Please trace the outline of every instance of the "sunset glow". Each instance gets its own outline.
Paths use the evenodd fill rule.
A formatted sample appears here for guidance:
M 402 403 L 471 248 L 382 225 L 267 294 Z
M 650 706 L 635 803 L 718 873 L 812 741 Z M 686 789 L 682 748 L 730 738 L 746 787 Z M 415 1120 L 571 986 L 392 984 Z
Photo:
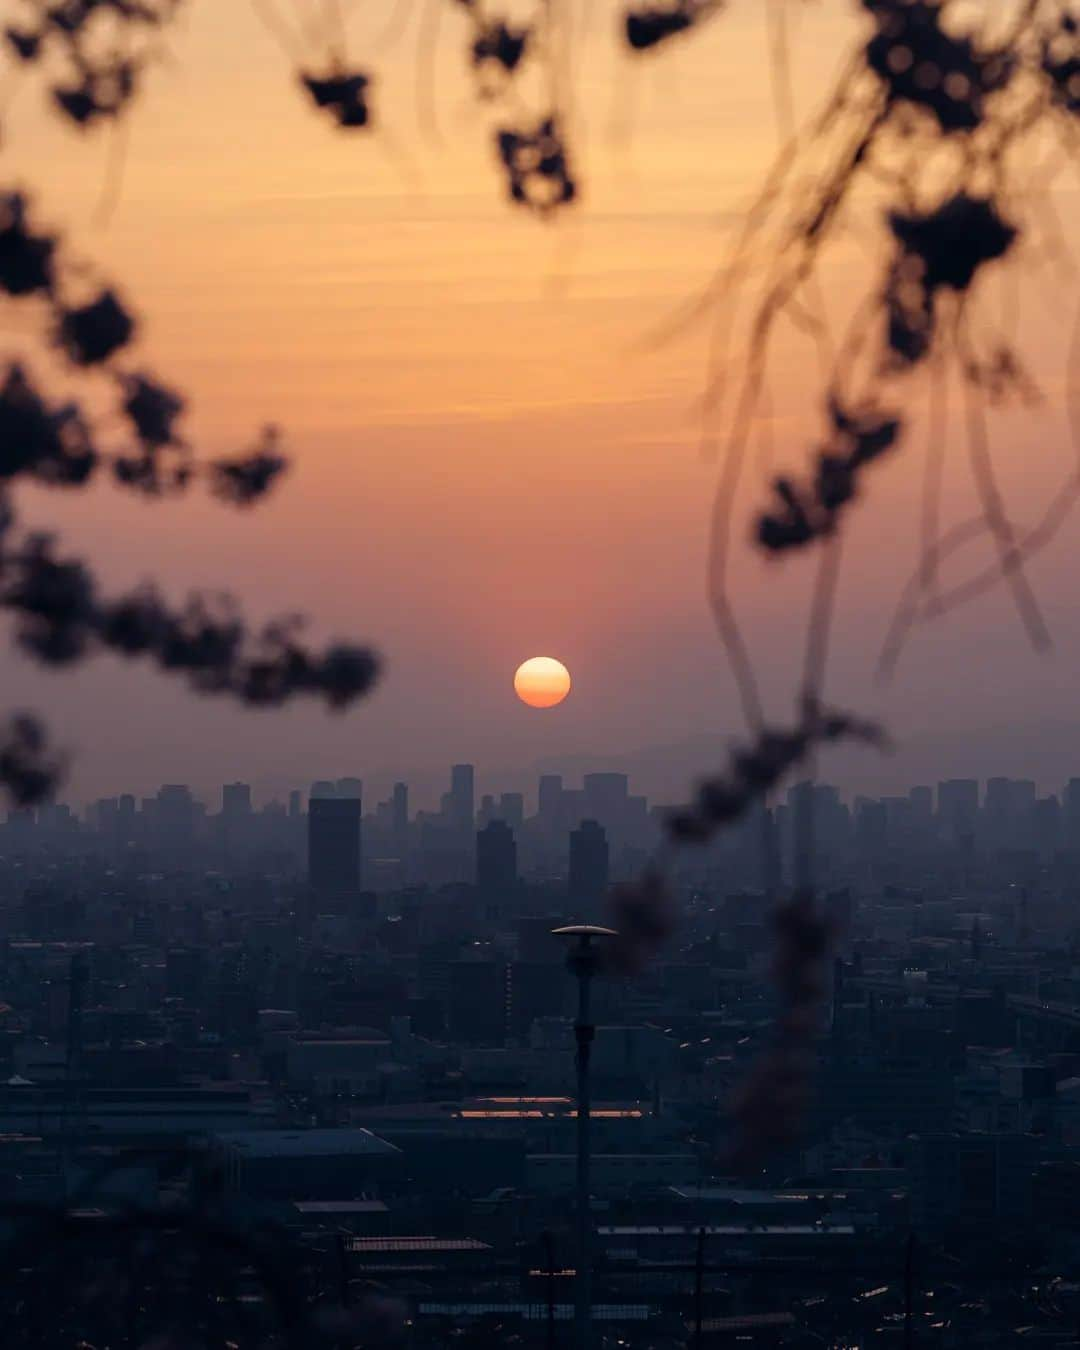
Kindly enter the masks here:
M 522 702 L 533 708 L 549 708 L 560 704 L 570 692 L 571 680 L 567 668 L 558 660 L 548 657 L 534 657 L 522 663 L 515 673 L 514 682 L 515 691 Z
M 371 704 L 342 721 L 301 703 L 275 729 L 148 673 L 142 662 L 89 662 L 55 682 L 15 653 L 3 665 L 11 705 L 37 709 L 73 753 L 69 789 L 74 799 L 114 793 L 117 782 L 157 790 L 152 746 L 175 778 L 213 788 L 245 768 L 261 791 L 286 792 L 298 769 L 315 779 L 351 736 L 374 766 L 416 761 L 436 801 L 444 763 L 468 756 L 481 764 L 621 752 L 633 745 L 686 747 L 656 759 L 657 787 L 677 801 L 701 766 L 701 726 L 734 735 L 740 718 L 706 598 L 709 512 L 719 462 L 702 451 L 701 399 L 709 365 L 711 308 L 696 310 L 779 143 L 771 81 L 763 76 L 769 6 L 726 6 L 723 19 L 654 61 L 613 57 L 616 7 L 582 27 L 580 118 L 599 132 L 581 145 L 582 201 L 543 226 L 508 204 L 492 152 L 493 122 L 472 114 L 465 8 L 446 7 L 425 116 L 415 100 L 418 33 L 383 44 L 381 5 L 351 5 L 350 57 L 378 60 L 377 115 L 370 132 L 340 133 L 301 95 L 292 60 L 248 4 L 184 5 L 165 60 L 149 70 L 116 152 L 105 126 L 79 135 L 56 118 L 46 90 L 30 86 L 4 113 L 8 181 L 31 189 L 35 219 L 122 297 L 139 321 L 129 367 L 149 372 L 185 399 L 181 435 L 203 459 L 242 454 L 267 422 L 280 426 L 291 470 L 258 510 L 237 515 L 203 492 L 152 505 L 101 478 L 90 513 L 77 495 L 32 485 L 18 507 L 24 526 L 51 530 L 117 594 L 152 578 L 178 605 L 190 591 L 229 588 L 256 625 L 285 612 L 311 615 L 311 642 L 354 639 L 374 645 L 388 671 Z M 1015 698 L 1072 727 L 1080 639 L 1073 635 L 1070 559 L 1049 549 L 1039 557 L 1038 592 L 1055 639 L 1056 660 L 1033 663 L 1014 633 L 1007 587 L 922 635 L 928 659 L 911 659 L 887 695 L 896 755 L 850 757 L 867 788 L 933 773 L 939 748 L 925 710 L 979 642 L 993 657 L 994 680 L 968 684 L 958 709 L 996 773 L 1013 742 L 991 748 L 982 730 L 1009 724 Z M 806 331 L 779 327 L 732 510 L 731 587 L 771 716 L 787 714 L 790 621 L 806 569 L 759 565 L 752 527 L 776 477 L 804 475 L 822 433 L 817 347 Z M 885 608 L 918 560 L 922 480 L 916 456 L 883 459 L 849 526 L 829 670 L 846 702 L 880 711 L 873 673 Z M 1037 520 L 1072 464 L 1055 397 L 1034 406 L 1003 406 L 993 419 L 995 469 L 1016 520 Z M 505 685 L 522 653 L 550 645 L 588 666 L 589 696 L 563 702 L 557 747 L 548 743 L 553 719 L 528 717 Z M 877 200 L 865 201 L 822 278 L 823 316 L 841 334 L 871 267 L 861 233 L 886 241 Z M 796 108 L 809 114 L 827 93 L 828 73 L 812 51 L 838 51 L 863 32 L 848 5 L 820 3 L 792 70 Z M 943 529 L 973 514 L 959 403 L 952 401 L 942 484 Z M 1036 300 L 1023 308 L 1031 376 L 1048 395 L 1058 393 L 1062 343 Z M 4 347 L 40 381 L 69 377 L 23 307 Z M 1015 740 L 1029 776 L 1074 772 L 1053 729 L 1037 757 L 1030 731 Z M 980 566 L 994 557 L 981 534 L 948 564 Z M 743 335 L 735 315 L 726 391 L 735 391 Z M 926 392 L 911 384 L 912 418 L 926 420 Z M 927 740 L 907 769 L 906 726 Z

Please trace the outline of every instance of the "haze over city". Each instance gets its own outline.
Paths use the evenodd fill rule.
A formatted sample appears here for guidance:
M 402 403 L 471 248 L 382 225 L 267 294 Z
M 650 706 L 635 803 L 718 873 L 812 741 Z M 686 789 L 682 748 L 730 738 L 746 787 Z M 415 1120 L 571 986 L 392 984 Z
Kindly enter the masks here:
M 1080 1318 L 1080 637 L 1076 593 L 1080 461 L 1079 4 L 1059 0 L 0 0 L 0 683 L 0 1317 L 6 1350 L 915 1350 L 1075 1346 Z

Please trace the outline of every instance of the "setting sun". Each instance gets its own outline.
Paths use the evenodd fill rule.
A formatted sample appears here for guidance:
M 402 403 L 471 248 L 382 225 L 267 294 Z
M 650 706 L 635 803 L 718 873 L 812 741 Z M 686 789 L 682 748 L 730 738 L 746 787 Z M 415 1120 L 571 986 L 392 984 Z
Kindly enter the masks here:
M 518 667 L 514 677 L 514 689 L 520 699 L 529 706 L 536 708 L 548 708 L 560 704 L 567 696 L 571 687 L 570 675 L 566 667 L 558 660 L 548 657 L 535 657 L 527 660 Z

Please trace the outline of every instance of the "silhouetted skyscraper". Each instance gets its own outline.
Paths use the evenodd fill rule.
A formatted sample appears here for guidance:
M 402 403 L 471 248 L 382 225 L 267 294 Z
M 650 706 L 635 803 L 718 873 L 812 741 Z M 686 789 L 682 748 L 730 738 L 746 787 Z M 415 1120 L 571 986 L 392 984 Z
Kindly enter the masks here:
M 938 818 L 947 838 L 954 841 L 963 836 L 971 836 L 974 830 L 979 810 L 979 782 L 973 779 L 956 779 L 939 782 L 937 792 Z
M 538 798 L 538 813 L 546 828 L 551 829 L 560 821 L 562 813 L 563 781 L 561 775 L 542 775 L 539 781 Z
M 123 846 L 128 845 L 134 840 L 137 827 L 137 814 L 135 798 L 132 794 L 122 794 L 117 801 L 116 824 L 116 840 L 118 845 Z
M 569 894 L 572 901 L 587 904 L 598 901 L 607 890 L 609 873 L 609 848 L 605 831 L 596 820 L 586 819 L 578 828 L 570 833 L 569 848 Z
M 1065 835 L 1064 844 L 1066 848 L 1075 849 L 1080 847 L 1080 778 L 1069 778 L 1064 791 L 1062 801 Z
M 524 803 L 523 794 L 516 792 L 507 792 L 500 795 L 497 816 L 504 821 L 515 831 L 519 830 L 522 826 L 524 821 Z
M 361 797 L 348 798 L 330 797 L 312 797 L 309 803 L 308 820 L 308 871 L 309 883 L 314 891 L 327 895 L 333 894 L 342 895 L 358 891 L 361 881 Z
M 249 784 L 240 782 L 222 785 L 222 815 L 233 818 L 251 815 L 251 789 Z
M 408 811 L 408 785 L 402 781 L 394 784 L 392 799 L 392 828 L 396 837 L 403 837 L 407 831 L 409 822 Z
M 220 825 L 220 832 L 223 861 L 227 864 L 236 861 L 237 855 L 244 849 L 252 816 L 251 791 L 250 785 L 242 782 L 223 785 Z
M 888 814 L 885 801 L 858 797 L 856 800 L 854 820 L 856 849 L 865 861 L 879 861 L 886 852 L 889 840 L 888 827 Z
M 180 855 L 188 853 L 192 845 L 194 833 L 195 805 L 190 789 L 184 784 L 163 785 L 159 790 L 155 804 L 154 815 L 157 845 L 167 851 Z
M 473 831 L 475 791 L 474 782 L 474 766 L 470 764 L 458 764 L 451 767 L 451 785 L 448 802 L 450 822 L 454 829 L 465 835 Z
M 618 830 L 626 814 L 629 785 L 628 775 L 614 772 L 597 772 L 586 774 L 583 779 L 584 807 L 589 819 L 597 820 L 607 831 Z
M 1031 838 L 1032 844 L 1044 859 L 1051 857 L 1061 847 L 1062 815 L 1060 803 L 1056 795 L 1037 799 L 1030 816 Z
M 505 896 L 513 890 L 517 882 L 517 848 L 513 831 L 507 821 L 495 819 L 476 833 L 476 879 L 479 890 L 487 897 Z

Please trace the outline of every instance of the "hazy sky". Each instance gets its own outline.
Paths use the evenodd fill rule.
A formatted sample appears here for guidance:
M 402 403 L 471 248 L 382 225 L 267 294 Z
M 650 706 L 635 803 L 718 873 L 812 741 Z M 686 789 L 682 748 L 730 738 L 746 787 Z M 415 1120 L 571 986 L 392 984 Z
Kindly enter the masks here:
M 658 344 L 649 337 L 702 290 L 723 254 L 725 235 L 777 145 L 761 5 L 737 6 L 707 34 L 635 65 L 614 53 L 612 4 L 588 0 L 576 82 L 582 206 L 546 227 L 504 203 L 487 122 L 461 72 L 464 29 L 445 20 L 432 80 L 412 27 L 374 59 L 378 133 L 342 135 L 303 102 L 285 55 L 243 0 L 193 0 L 137 106 L 123 145 L 120 195 L 106 222 L 94 219 L 120 147 L 58 126 L 34 81 L 12 88 L 3 153 L 8 171 L 34 190 L 41 218 L 69 230 L 75 247 L 128 296 L 143 320 L 137 361 L 190 396 L 189 434 L 209 455 L 242 448 L 266 420 L 283 426 L 295 466 L 269 504 L 242 516 L 201 498 L 147 505 L 102 487 L 89 495 L 23 494 L 24 518 L 56 528 L 117 589 L 154 576 L 178 598 L 190 587 L 233 588 L 256 618 L 300 609 L 313 615 L 312 635 L 368 638 L 385 654 L 386 678 L 374 699 L 339 718 L 312 707 L 257 714 L 190 695 L 180 683 L 107 659 L 55 676 L 3 651 L 5 702 L 42 711 L 75 756 L 69 793 L 74 799 L 186 780 L 208 791 L 224 779 L 248 776 L 263 794 L 326 775 L 356 773 L 373 783 L 471 757 L 485 774 L 562 757 L 579 764 L 640 748 L 676 745 L 689 766 L 696 739 L 738 731 L 739 719 L 704 597 L 707 509 L 716 467 L 699 454 L 697 405 L 707 369 L 707 328 Z M 920 757 L 843 768 L 865 784 L 968 769 L 1035 774 L 1054 787 L 1065 764 L 1080 774 L 1075 528 L 1032 569 L 1058 645 L 1049 659 L 1028 652 L 1005 596 L 993 596 L 916 639 L 891 689 L 874 689 L 872 670 L 891 604 L 914 559 L 921 441 L 875 474 L 852 524 L 831 680 L 833 698 L 882 715 Z M 1032 274 L 1023 313 L 1047 407 L 1004 415 L 995 424 L 995 454 L 1018 521 L 1034 519 L 1070 461 L 1059 407 L 1070 314 L 1041 274 Z M 807 567 L 768 567 L 740 543 L 734 576 L 772 711 L 788 714 Z M 768 413 L 754 429 L 755 442 L 790 460 L 813 445 L 815 356 L 805 337 L 785 329 L 775 344 Z M 795 43 L 800 106 L 823 94 L 850 27 L 834 0 L 806 10 Z M 554 712 L 528 711 L 513 698 L 515 665 L 534 653 L 560 657 L 575 677 L 572 697 Z M 868 274 L 863 243 L 850 240 L 825 275 L 825 292 L 841 306 Z M 959 448 L 948 486 L 948 517 L 969 514 L 970 491 Z M 361 62 L 391 5 L 363 6 L 378 22 L 353 27 L 351 55 Z M 27 354 L 21 324 L 4 329 L 11 350 Z M 759 498 L 769 467 L 760 463 L 750 485 Z M 750 497 L 737 530 L 746 538 Z

